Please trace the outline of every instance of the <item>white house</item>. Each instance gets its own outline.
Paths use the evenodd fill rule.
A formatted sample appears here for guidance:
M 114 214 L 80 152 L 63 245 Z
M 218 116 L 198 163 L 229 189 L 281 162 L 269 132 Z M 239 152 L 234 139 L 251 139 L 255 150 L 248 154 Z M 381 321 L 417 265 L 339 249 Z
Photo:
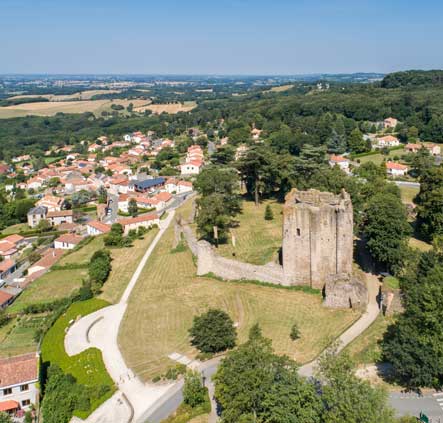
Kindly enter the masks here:
M 38 358 L 35 352 L 27 354 L 0 359 L 0 411 L 13 415 L 20 410 L 28 410 L 32 404 L 36 404 L 38 396 Z
M 388 135 L 383 137 L 378 138 L 376 146 L 378 148 L 382 148 L 389 147 L 387 148 L 395 147 L 400 145 L 399 139 L 391 135 Z
M 336 166 L 340 167 L 340 169 L 347 173 L 349 173 L 349 165 L 350 163 L 348 159 L 342 156 L 335 155 L 331 155 L 329 158 L 329 165 L 332 167 Z
M 404 176 L 407 174 L 408 170 L 408 166 L 393 162 L 388 161 L 386 164 L 387 173 L 388 175 L 393 177 Z
M 87 230 L 87 234 L 90 236 L 95 236 L 104 234 L 110 232 L 111 228 L 110 226 L 102 222 L 98 221 L 89 221 L 86 226 Z
M 200 173 L 200 170 L 202 166 L 202 162 L 200 161 L 195 160 L 190 162 L 180 165 L 181 175 L 196 175 Z
M 193 186 L 192 182 L 188 181 L 179 181 L 177 185 L 177 191 L 175 191 L 179 194 L 183 193 L 190 192 L 193 190 Z
M 62 235 L 54 240 L 54 248 L 57 249 L 72 249 L 76 247 L 83 239 L 84 238 L 80 236 L 75 234 L 68 233 Z
M 124 230 L 124 234 L 127 235 L 129 231 L 133 229 L 136 230 L 140 227 L 150 228 L 154 225 L 159 225 L 160 221 L 158 215 L 154 214 L 146 214 L 148 215 L 143 215 L 131 218 L 127 218 L 118 220 L 118 222 L 122 225 Z
M 394 128 L 397 126 L 398 122 L 398 120 L 394 118 L 390 117 L 385 119 L 384 118 L 383 124 L 384 128 Z

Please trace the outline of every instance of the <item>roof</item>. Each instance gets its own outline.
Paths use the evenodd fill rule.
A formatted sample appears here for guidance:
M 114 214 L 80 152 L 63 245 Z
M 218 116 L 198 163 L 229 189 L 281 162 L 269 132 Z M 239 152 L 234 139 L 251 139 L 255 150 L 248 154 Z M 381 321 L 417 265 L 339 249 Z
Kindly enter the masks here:
M 59 237 L 55 239 L 55 242 L 60 242 L 69 244 L 73 244 L 75 245 L 79 243 L 83 240 L 83 237 L 80 236 L 75 234 L 67 233 L 69 234 L 64 234 Z
M 0 306 L 5 304 L 11 300 L 11 299 L 15 297 L 11 294 L 4 291 L 0 290 Z M 2 375 L 1 370 L 1 366 L 0 369 L 0 378 Z
M 167 178 L 166 185 L 171 184 L 176 185 L 178 183 L 177 179 L 171 178 L 169 178 L 168 180 Z
M 73 211 L 71 210 L 64 210 L 60 211 L 51 211 L 47 213 L 47 217 L 60 217 L 73 216 Z
M 0 402 L 0 412 L 5 412 L 17 409 L 20 407 L 18 402 L 14 400 L 6 400 L 8 401 L 4 401 Z
M 4 272 L 15 266 L 15 262 L 13 260 L 9 259 L 0 262 L 0 272 Z
M 46 215 L 47 211 L 47 207 L 43 206 L 38 206 L 30 209 L 27 214 L 30 215 L 35 215 L 39 214 L 42 215 Z
M 407 144 L 406 144 L 405 148 L 407 149 L 409 148 L 418 149 L 422 147 L 422 145 L 417 143 L 409 143 Z
M 330 161 L 338 163 L 339 162 L 346 162 L 349 160 L 345 158 L 346 157 L 335 155 L 331 155 L 329 159 Z
M 4 254 L 8 253 L 12 254 L 16 251 L 16 246 L 14 243 L 4 240 L 0 240 L 0 252 Z
M 392 117 L 387 117 L 389 118 L 384 119 L 384 121 L 397 121 L 397 119 Z
M 397 141 L 399 140 L 395 137 L 391 135 L 386 135 L 388 136 L 380 137 L 379 140 L 387 141 L 385 142 L 393 141 Z
M 158 216 L 155 214 L 146 214 L 148 215 L 143 215 L 131 218 L 119 219 L 118 222 L 119 223 L 124 226 L 136 223 L 139 223 L 158 219 Z
M 146 189 L 154 186 L 161 185 L 165 183 L 165 178 L 161 177 L 158 178 L 148 179 L 141 181 L 134 181 L 133 184 L 136 187 L 140 189 Z
M 180 186 L 185 186 L 192 187 L 193 183 L 192 185 L 192 182 L 188 181 L 179 181 L 178 184 Z
M 158 200 L 166 202 L 172 199 L 172 195 L 170 193 L 166 192 L 161 192 L 157 194 L 156 197 Z
M 8 241 L 15 244 L 25 239 L 23 236 L 16 234 L 12 234 L 2 239 Z
M 202 162 L 198 160 L 190 160 L 192 161 L 183 164 L 180 166 L 194 165 L 192 166 L 200 167 L 202 166 Z
M 87 226 L 89 226 L 98 230 L 99 231 L 104 233 L 108 233 L 111 229 L 112 228 L 108 225 L 102 222 L 94 220 L 87 223 Z
M 388 169 L 399 170 L 406 170 L 409 168 L 405 165 L 404 165 L 398 163 L 392 162 L 388 162 L 387 161 L 386 166 Z
M 42 258 L 35 263 L 29 268 L 31 268 L 36 266 L 41 267 L 48 269 L 49 268 L 58 261 L 58 259 L 66 252 L 62 249 L 59 249 L 49 248 L 44 254 Z

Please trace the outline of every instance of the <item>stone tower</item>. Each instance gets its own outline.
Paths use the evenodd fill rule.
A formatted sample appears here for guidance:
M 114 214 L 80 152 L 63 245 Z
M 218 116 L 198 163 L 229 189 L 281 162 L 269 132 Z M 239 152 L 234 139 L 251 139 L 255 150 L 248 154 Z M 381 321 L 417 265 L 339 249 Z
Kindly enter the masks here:
M 317 190 L 301 191 L 294 189 L 287 195 L 284 208 L 283 239 L 283 261 L 284 281 L 286 285 L 307 285 L 313 288 L 322 289 L 326 282 L 327 278 L 333 275 L 351 275 L 352 271 L 353 249 L 353 211 L 350 196 L 344 190 L 338 195 Z

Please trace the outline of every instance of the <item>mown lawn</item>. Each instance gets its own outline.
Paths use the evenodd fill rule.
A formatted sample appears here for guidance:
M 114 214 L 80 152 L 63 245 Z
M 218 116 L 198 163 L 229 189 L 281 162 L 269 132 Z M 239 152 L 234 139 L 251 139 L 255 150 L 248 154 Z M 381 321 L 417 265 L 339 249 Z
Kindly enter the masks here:
M 351 357 L 356 364 L 372 364 L 378 362 L 381 358 L 381 350 L 380 343 L 389 325 L 394 323 L 394 316 L 384 316 L 380 314 L 378 318 L 358 337 L 344 349 Z
M 152 229 L 144 235 L 144 239 L 134 241 L 132 247 L 126 248 L 111 249 L 112 263 L 112 269 L 108 279 L 104 285 L 100 297 L 101 298 L 109 302 L 114 303 L 118 302 L 135 270 L 144 254 L 158 232 L 158 229 Z
M 4 229 L 1 233 L 5 235 L 18 234 L 21 232 L 26 231 L 32 229 L 25 223 L 18 223 L 20 224 L 12 225 Z
M 322 305 L 322 299 L 320 295 L 274 287 L 261 286 L 253 284 L 223 282 L 210 278 L 196 277 L 196 271 L 190 250 L 171 253 L 175 230 L 171 224 L 151 256 L 129 300 L 128 308 L 120 328 L 119 343 L 126 362 L 142 379 L 147 380 L 164 372 L 173 363 L 166 357 L 174 351 L 195 358 L 197 351 L 190 346 L 188 332 L 194 316 L 202 313 L 210 307 L 220 308 L 228 312 L 238 326 L 238 334 L 239 342 L 244 342 L 252 325 L 258 322 L 262 327 L 264 335 L 272 339 L 275 350 L 281 354 L 287 354 L 301 363 L 308 362 L 319 354 L 328 344 L 361 315 L 357 311 L 325 309 Z M 289 335 L 293 323 L 298 323 L 302 337 L 296 342 L 291 341 Z
M 235 217 L 239 222 L 239 226 L 230 230 L 235 238 L 235 248 L 231 238 L 227 244 L 220 245 L 218 249 L 220 254 L 229 258 L 234 258 L 240 261 L 261 265 L 278 259 L 278 252 L 282 242 L 282 209 L 283 205 L 274 201 L 266 201 L 261 203 L 257 206 L 252 201 L 244 201 L 242 213 Z M 269 203 L 273 213 L 274 219 L 268 221 L 264 219 L 265 209 Z
M 88 415 L 107 399 L 111 397 L 115 389 L 113 381 L 107 372 L 103 361 L 101 351 L 95 348 L 91 348 L 77 355 L 70 357 L 65 353 L 64 344 L 65 333 L 70 321 L 89 314 L 93 312 L 109 305 L 109 303 L 100 299 L 93 298 L 93 299 L 72 304 L 66 312 L 60 317 L 46 334 L 41 345 L 42 362 L 48 362 L 52 364 L 56 364 L 66 373 L 73 375 L 76 379 L 78 383 L 91 387 L 95 387 L 99 388 L 102 385 L 110 386 L 111 390 L 98 400 L 91 404 L 91 409 L 87 412 L 75 412 L 76 415 L 83 418 Z
M 7 310 L 12 313 L 21 311 L 28 305 L 53 301 L 64 298 L 69 296 L 82 285 L 82 280 L 87 278 L 88 273 L 87 269 L 71 269 L 67 270 L 52 270 L 42 276 L 27 287 Z
M 401 195 L 402 202 L 406 204 L 413 204 L 413 200 L 416 195 L 418 194 L 420 188 L 409 186 L 400 185 L 399 187 Z
M 406 154 L 405 150 L 403 149 L 397 149 L 395 150 L 391 150 L 388 155 L 384 155 L 380 153 L 378 154 L 374 154 L 360 157 L 356 158 L 361 164 L 368 162 L 372 162 L 377 165 L 380 165 L 383 161 L 384 160 L 391 160 L 395 157 L 401 158 L 402 156 Z
M 75 251 L 70 252 L 63 256 L 57 264 L 63 266 L 74 263 L 77 264 L 88 264 L 94 252 L 104 247 L 103 236 L 95 237 L 85 245 Z

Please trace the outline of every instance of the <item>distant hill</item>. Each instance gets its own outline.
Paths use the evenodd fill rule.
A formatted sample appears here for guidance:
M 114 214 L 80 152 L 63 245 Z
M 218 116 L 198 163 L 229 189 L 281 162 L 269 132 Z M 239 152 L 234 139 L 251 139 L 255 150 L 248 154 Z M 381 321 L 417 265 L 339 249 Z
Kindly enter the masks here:
M 431 70 L 427 71 L 421 70 L 411 70 L 407 71 L 404 71 L 392 73 L 385 76 L 380 84 L 384 88 L 396 88 L 408 86 L 422 86 L 429 85 L 427 86 L 443 85 L 443 70 Z

